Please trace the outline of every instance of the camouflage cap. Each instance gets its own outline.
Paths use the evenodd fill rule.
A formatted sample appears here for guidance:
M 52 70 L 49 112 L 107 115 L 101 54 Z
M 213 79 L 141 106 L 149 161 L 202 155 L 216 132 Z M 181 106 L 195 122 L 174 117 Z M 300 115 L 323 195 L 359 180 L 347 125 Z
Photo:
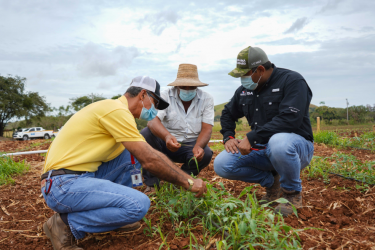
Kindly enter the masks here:
M 246 74 L 253 68 L 263 64 L 269 61 L 267 56 L 263 50 L 257 47 L 253 47 L 249 46 L 241 51 L 240 52 L 237 57 L 237 66 L 235 69 L 228 73 L 230 75 L 237 78 L 242 76 Z

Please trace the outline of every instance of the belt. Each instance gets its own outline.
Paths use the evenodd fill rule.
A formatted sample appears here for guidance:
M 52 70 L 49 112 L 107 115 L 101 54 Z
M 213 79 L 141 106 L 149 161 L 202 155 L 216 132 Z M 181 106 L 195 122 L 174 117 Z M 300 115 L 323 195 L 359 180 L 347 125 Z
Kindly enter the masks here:
M 51 174 L 51 178 L 53 176 L 69 174 L 75 174 L 80 175 L 88 172 L 84 171 L 75 171 L 64 169 L 60 169 L 58 170 L 53 170 Z M 47 172 L 41 175 L 41 180 L 43 180 L 47 178 L 49 173 Z

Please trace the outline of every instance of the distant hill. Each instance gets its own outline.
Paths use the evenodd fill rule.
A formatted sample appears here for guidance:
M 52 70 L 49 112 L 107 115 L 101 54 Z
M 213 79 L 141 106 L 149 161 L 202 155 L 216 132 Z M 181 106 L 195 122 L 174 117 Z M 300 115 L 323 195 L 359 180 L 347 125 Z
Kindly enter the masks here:
M 224 107 L 227 103 L 228 102 L 224 103 L 214 106 L 215 116 L 215 117 L 220 116 L 221 116 L 222 111 L 224 108 Z M 314 105 L 315 104 L 310 104 L 310 108 L 309 110 L 311 114 L 318 106 Z
M 224 103 L 214 106 L 215 116 L 219 115 L 221 116 L 222 111 L 224 108 L 224 106 L 229 102 L 225 102 L 227 103 Z

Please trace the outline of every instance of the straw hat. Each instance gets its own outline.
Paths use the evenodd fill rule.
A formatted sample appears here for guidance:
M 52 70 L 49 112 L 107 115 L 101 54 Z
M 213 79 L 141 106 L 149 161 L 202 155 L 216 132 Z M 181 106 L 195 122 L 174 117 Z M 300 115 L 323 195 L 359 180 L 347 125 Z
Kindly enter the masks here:
M 168 85 L 169 86 L 194 86 L 199 87 L 208 86 L 208 84 L 204 83 L 201 82 L 198 77 L 197 66 L 192 64 L 180 64 L 179 67 L 176 80 Z

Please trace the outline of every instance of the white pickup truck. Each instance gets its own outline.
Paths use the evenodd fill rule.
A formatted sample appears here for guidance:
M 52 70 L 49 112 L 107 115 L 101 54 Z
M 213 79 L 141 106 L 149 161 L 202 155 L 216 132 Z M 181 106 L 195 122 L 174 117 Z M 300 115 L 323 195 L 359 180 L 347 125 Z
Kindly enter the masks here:
M 14 133 L 13 138 L 17 140 L 27 140 L 36 138 L 40 138 L 49 139 L 54 136 L 53 131 L 54 130 L 45 130 L 41 127 L 34 127 L 27 129 L 23 129 Z

